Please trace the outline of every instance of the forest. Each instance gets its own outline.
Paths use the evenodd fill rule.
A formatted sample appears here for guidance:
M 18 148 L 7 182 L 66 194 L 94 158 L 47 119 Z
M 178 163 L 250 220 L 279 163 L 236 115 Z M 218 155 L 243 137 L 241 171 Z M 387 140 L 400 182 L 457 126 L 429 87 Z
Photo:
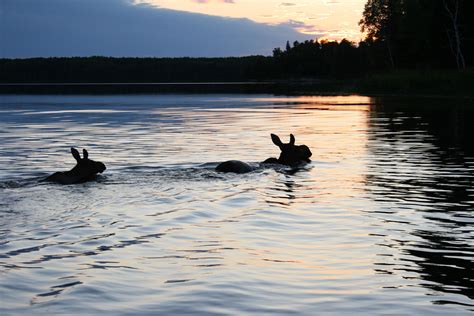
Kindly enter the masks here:
M 344 40 L 339 42 L 315 41 L 287 43 L 285 50 L 275 49 L 270 64 L 261 66 L 269 68 L 265 71 L 258 71 L 252 76 L 257 77 L 265 73 L 273 77 L 296 77 L 327 76 L 335 78 L 344 78 L 398 70 L 442 70 L 453 69 L 462 70 L 473 66 L 474 40 L 474 1 L 462 0 L 369 0 L 365 6 L 360 26 L 365 35 L 365 39 L 357 44 Z
M 274 48 L 272 56 L 258 56 L 211 58 L 116 58 L 99 56 L 87 57 L 12 59 L 0 59 L 0 83 L 56 83 L 60 82 L 77 83 L 89 83 L 200 82 L 233 82 L 312 79 L 351 79 L 386 73 L 411 70 L 420 71 L 461 70 L 468 69 L 472 74 L 474 42 L 474 0 L 367 0 L 360 23 L 361 30 L 365 35 L 365 39 L 357 44 L 346 40 L 339 41 L 311 40 L 303 42 L 287 42 L 285 48 Z

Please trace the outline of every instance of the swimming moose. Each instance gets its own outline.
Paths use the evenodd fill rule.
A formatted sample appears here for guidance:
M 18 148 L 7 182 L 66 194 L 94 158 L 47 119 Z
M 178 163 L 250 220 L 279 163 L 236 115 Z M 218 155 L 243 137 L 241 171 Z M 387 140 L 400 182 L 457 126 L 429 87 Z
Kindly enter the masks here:
M 262 164 L 280 164 L 292 167 L 297 167 L 305 163 L 308 163 L 312 160 L 308 159 L 312 156 L 310 149 L 305 145 L 295 145 L 295 138 L 293 134 L 290 134 L 290 143 L 284 144 L 277 135 L 271 134 L 271 138 L 274 144 L 280 148 L 281 152 L 279 158 L 269 158 L 262 162 Z M 219 172 L 246 173 L 254 170 L 255 168 L 244 162 L 236 160 L 232 160 L 223 162 L 218 165 L 215 170 Z
M 97 162 L 89 159 L 87 150 L 83 148 L 83 158 L 81 158 L 79 152 L 75 148 L 71 148 L 72 156 L 76 159 L 77 163 L 75 167 L 68 171 L 62 172 L 57 172 L 51 175 L 44 180 L 47 181 L 56 182 L 62 184 L 74 184 L 86 182 L 94 179 L 98 173 L 102 173 L 106 170 L 106 166 L 101 162 Z

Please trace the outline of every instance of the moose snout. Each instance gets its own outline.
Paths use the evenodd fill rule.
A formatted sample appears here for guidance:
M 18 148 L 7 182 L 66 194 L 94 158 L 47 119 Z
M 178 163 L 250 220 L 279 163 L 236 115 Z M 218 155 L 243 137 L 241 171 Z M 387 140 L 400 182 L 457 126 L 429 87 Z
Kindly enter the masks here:
M 303 145 L 302 144 L 301 151 L 306 158 L 308 158 L 312 156 L 312 152 L 311 151 L 307 146 Z
M 103 173 L 106 169 L 106 168 L 105 164 L 101 163 L 99 163 L 98 166 L 99 173 Z

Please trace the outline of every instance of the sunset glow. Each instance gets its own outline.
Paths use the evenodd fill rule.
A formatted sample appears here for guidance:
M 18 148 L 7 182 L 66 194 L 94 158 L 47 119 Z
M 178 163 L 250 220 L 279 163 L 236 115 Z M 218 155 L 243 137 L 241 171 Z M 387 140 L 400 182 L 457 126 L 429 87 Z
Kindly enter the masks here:
M 345 1 L 331 0 L 296 0 L 292 1 L 272 0 L 263 0 L 257 1 L 249 0 L 136 0 L 136 3 L 149 4 L 162 8 L 236 18 L 246 18 L 261 23 L 274 25 L 281 24 L 289 26 L 302 33 L 312 35 L 316 38 L 324 38 L 334 40 L 349 39 L 353 41 L 358 41 L 362 38 L 358 24 L 361 17 L 365 0 L 349 0 Z

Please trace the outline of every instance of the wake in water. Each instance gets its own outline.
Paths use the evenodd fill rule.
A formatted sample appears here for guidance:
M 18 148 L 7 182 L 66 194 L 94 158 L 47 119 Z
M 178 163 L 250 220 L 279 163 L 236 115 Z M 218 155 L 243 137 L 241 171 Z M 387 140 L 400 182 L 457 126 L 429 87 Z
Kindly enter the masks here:
M 250 162 L 246 163 L 253 169 L 247 174 L 223 173 L 215 170 L 219 162 L 210 162 L 192 166 L 189 164 L 182 166 L 177 165 L 164 167 L 156 166 L 134 166 L 118 168 L 96 176 L 87 182 L 104 185 L 121 184 L 136 184 L 145 185 L 148 183 L 155 183 L 164 182 L 166 183 L 187 181 L 191 182 L 196 181 L 231 180 L 234 178 L 239 179 L 244 178 L 258 180 L 258 175 L 264 173 L 270 173 L 275 172 L 290 175 L 300 171 L 310 170 L 312 167 L 311 163 L 295 167 L 291 167 L 279 164 L 263 164 L 256 162 Z M 56 186 L 60 184 L 48 181 L 48 173 L 38 173 L 34 176 L 17 179 L 7 179 L 0 182 L 0 189 L 5 189 L 22 188 L 36 186 Z M 92 185 L 86 183 L 82 185 Z

